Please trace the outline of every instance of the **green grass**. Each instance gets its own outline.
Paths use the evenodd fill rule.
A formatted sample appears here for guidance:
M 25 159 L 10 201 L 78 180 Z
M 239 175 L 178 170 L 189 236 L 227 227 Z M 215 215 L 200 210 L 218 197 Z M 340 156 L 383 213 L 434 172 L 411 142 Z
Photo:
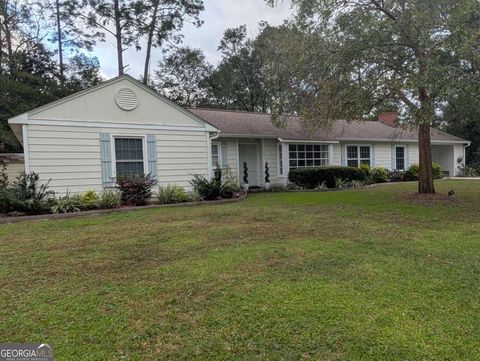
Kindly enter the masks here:
M 204 207 L 155 209 L 65 220 L 30 222 L 0 226 L 0 342 L 47 342 L 54 345 L 56 360 L 232 360 L 480 360 L 480 181 L 439 181 L 436 188 L 445 194 L 452 187 L 456 192 L 454 199 L 425 202 L 414 199 L 415 183 L 340 192 L 253 194 L 244 202 Z

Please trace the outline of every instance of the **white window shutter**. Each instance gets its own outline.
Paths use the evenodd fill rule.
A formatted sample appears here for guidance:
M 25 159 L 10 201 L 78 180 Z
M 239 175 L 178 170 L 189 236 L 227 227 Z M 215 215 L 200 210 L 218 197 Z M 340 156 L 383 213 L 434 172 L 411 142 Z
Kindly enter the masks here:
M 148 172 L 152 178 L 157 179 L 158 174 L 157 165 L 157 157 L 156 140 L 156 136 L 153 134 L 148 134 L 147 137 L 147 154 L 148 168 Z
M 410 166 L 409 149 L 409 145 L 407 143 L 405 146 L 405 169 L 408 169 Z
M 114 183 L 112 169 L 112 165 L 111 142 L 111 138 L 109 133 L 100 133 L 100 145 L 101 165 L 102 183 L 104 187 L 113 187 Z
M 375 148 L 375 147 L 374 143 L 373 145 L 372 143 L 371 150 L 371 168 L 375 168 L 376 166 Z
M 391 148 L 391 170 L 395 170 L 396 168 L 396 162 L 395 145 L 392 145 Z
M 347 165 L 346 156 L 346 145 L 341 145 L 341 164 L 342 166 L 346 166 Z

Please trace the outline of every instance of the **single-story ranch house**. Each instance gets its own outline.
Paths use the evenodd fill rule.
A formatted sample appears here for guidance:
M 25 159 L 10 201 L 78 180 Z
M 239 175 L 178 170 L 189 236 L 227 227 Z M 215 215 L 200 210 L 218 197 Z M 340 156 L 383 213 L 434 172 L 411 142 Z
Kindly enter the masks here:
M 50 188 L 59 193 L 98 190 L 115 185 L 115 177 L 137 172 L 149 173 L 158 179 L 159 184 L 178 184 L 188 189 L 192 174 L 211 176 L 216 166 L 229 168 L 242 179 L 243 173 L 242 163 L 247 161 L 250 186 L 262 186 L 264 182 L 264 164 L 269 163 L 271 183 L 286 183 L 291 168 L 333 165 L 358 166 L 363 162 L 375 167 L 404 170 L 418 161 L 417 133 L 395 127 L 393 114 L 383 115 L 378 121 L 356 122 L 337 121 L 331 128 L 309 131 L 296 116 L 286 117 L 284 127 L 274 127 L 268 114 L 206 109 L 185 109 L 164 98 L 131 77 L 125 74 L 94 87 L 12 118 L 8 122 L 24 148 L 24 168 L 26 172 L 36 171 L 45 182 L 51 179 Z M 452 176 L 456 174 L 458 166 L 465 163 L 465 148 L 470 142 L 432 128 L 432 148 L 434 161 L 440 164 L 445 174 Z

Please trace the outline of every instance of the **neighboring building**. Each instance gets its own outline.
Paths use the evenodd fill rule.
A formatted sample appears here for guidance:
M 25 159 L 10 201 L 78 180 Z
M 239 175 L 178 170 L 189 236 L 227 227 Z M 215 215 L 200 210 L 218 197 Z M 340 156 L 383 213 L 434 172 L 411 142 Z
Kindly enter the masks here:
M 211 175 L 217 165 L 230 168 L 241 178 L 243 162 L 247 162 L 249 170 L 249 182 L 251 186 L 263 186 L 265 161 L 269 163 L 271 183 L 286 183 L 289 170 L 293 168 L 332 165 L 358 166 L 362 163 L 389 169 L 407 169 L 410 164 L 418 163 L 418 149 L 417 134 L 394 127 L 392 114 L 388 114 L 378 122 L 355 122 L 337 121 L 328 129 L 307 130 L 298 117 L 284 117 L 284 127 L 273 126 L 269 115 L 265 114 L 205 109 L 183 109 L 127 75 L 123 75 L 99 85 L 10 119 L 9 124 L 24 147 L 25 170 L 38 172 L 44 181 L 51 179 L 50 186 L 56 192 L 82 192 L 91 189 L 99 190 L 113 186 L 117 176 L 138 172 L 150 173 L 162 184 L 176 183 L 188 189 L 193 174 Z M 434 161 L 438 162 L 447 175 L 455 175 L 458 166 L 465 163 L 465 148 L 469 142 L 432 128 L 432 149 Z

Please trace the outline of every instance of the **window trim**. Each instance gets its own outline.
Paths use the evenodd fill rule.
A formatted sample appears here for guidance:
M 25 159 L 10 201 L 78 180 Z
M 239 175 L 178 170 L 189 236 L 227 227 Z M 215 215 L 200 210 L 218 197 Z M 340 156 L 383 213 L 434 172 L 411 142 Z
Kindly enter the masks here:
M 365 160 L 367 158 L 361 158 L 361 154 L 360 147 L 368 147 L 369 149 L 369 155 L 370 167 L 373 167 L 373 145 L 371 144 L 345 144 L 344 153 L 345 151 L 345 166 L 349 167 L 348 166 L 348 161 L 351 160 L 357 160 L 358 162 L 357 168 L 358 168 L 362 165 L 361 160 Z M 348 147 L 356 147 L 357 149 L 357 158 L 349 158 L 348 155 Z
M 115 148 L 115 139 L 141 139 L 142 141 L 143 160 L 144 170 L 144 174 L 147 175 L 148 173 L 148 160 L 147 139 L 147 135 L 134 135 L 128 134 L 130 135 L 120 134 L 111 134 L 110 137 L 111 159 L 112 159 L 112 175 L 113 179 L 117 179 L 117 173 L 116 164 L 117 162 Z
M 218 166 L 221 170 L 223 167 L 222 149 L 222 145 L 221 142 L 213 141 L 212 141 L 210 145 L 210 160 L 213 172 L 216 168 L 216 166 L 213 162 L 213 155 L 212 148 L 215 144 L 217 146 L 218 154 Z
M 394 166 L 394 170 L 396 170 L 405 171 L 407 168 L 407 153 L 406 155 L 407 150 L 405 145 L 395 145 L 394 148 L 394 162 L 395 162 Z M 397 166 L 397 148 L 403 148 L 404 152 L 403 157 L 404 167 L 403 169 L 399 169 Z
M 326 146 L 327 148 L 327 157 L 325 158 L 312 158 L 313 161 L 318 160 L 326 160 L 326 164 L 324 165 L 314 166 L 316 165 L 310 166 L 306 166 L 298 167 L 298 166 L 292 169 L 305 168 L 326 167 L 331 165 L 331 148 L 329 143 L 311 142 L 313 143 L 298 142 L 300 143 L 294 142 L 292 142 L 287 144 L 287 156 L 288 154 L 287 162 L 288 170 L 289 172 L 292 168 L 290 164 L 291 160 L 290 155 L 290 145 L 295 145 L 297 146 L 302 145 L 306 146 L 309 145 L 316 146 L 314 145 Z M 311 152 L 315 153 L 315 150 Z M 295 159 L 298 161 L 298 158 Z M 307 160 L 306 157 L 305 160 Z M 298 154 L 298 149 L 297 152 Z

